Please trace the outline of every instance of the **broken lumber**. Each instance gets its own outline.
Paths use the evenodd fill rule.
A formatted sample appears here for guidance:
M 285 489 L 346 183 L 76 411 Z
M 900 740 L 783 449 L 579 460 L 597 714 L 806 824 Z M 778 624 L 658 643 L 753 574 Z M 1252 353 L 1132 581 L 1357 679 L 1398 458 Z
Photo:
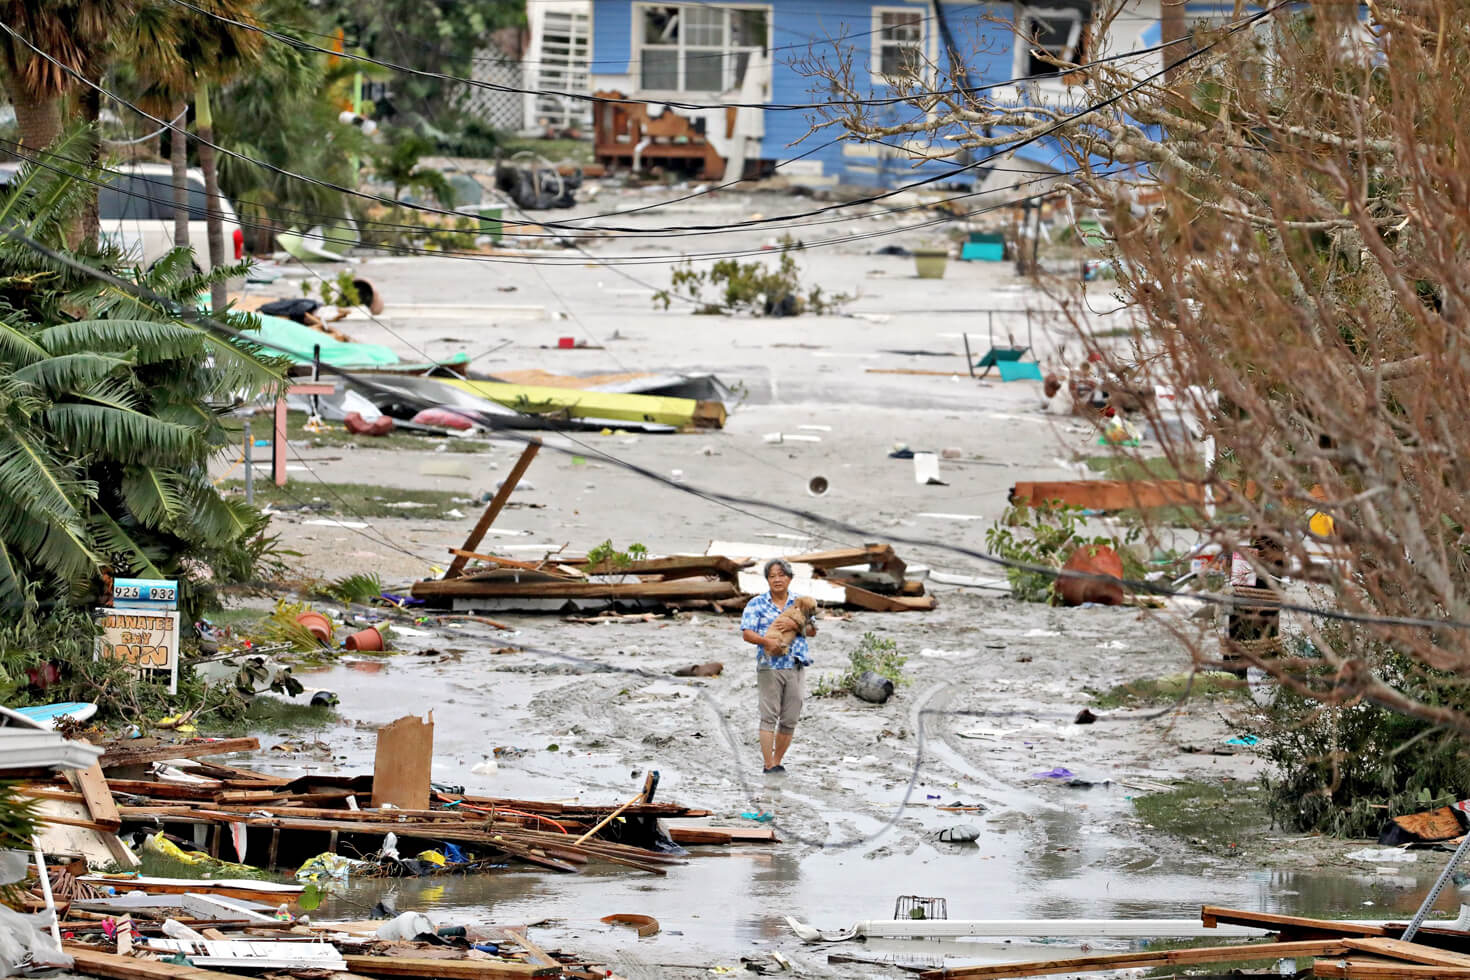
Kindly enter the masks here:
M 463 546 L 463 551 L 474 552 L 494 521 L 505 506 L 518 483 L 541 447 L 541 440 L 535 439 L 529 442 L 468 536 Z M 446 579 L 456 578 L 462 574 L 468 559 L 461 555 L 456 555 L 445 574 Z
M 1389 938 L 1370 937 L 1357 939 L 1345 939 L 1344 943 L 1348 948 L 1379 956 L 1421 964 L 1444 967 L 1449 967 L 1470 971 L 1470 955 L 1435 948 L 1418 943 Z
M 435 978 L 439 980 L 501 980 L 507 978 L 554 976 L 560 973 L 560 964 L 554 966 L 491 960 L 450 960 L 434 958 L 399 956 L 344 955 L 348 969 L 354 973 L 372 976 Z
M 1012 488 L 1009 499 L 1011 503 L 1041 508 L 1057 505 L 1103 511 L 1188 506 L 1202 506 L 1204 502 L 1204 486 L 1198 483 L 1178 480 L 1075 480 L 1047 482 L 1019 482 Z
M 885 612 L 929 611 L 937 607 L 937 597 L 930 595 L 922 596 L 884 595 L 853 585 L 844 585 L 846 604 L 871 611 Z
M 1206 905 L 1201 908 L 1201 921 L 1206 928 L 1215 928 L 1217 923 L 1269 929 L 1280 933 L 1283 939 L 1322 939 L 1335 937 L 1362 936 L 1381 937 L 1391 935 L 1390 930 L 1382 926 L 1242 910 Z
M 1051 960 L 990 964 L 927 971 L 921 974 L 922 980 L 979 980 L 983 978 L 1000 978 L 1038 976 L 1061 973 L 1092 972 L 1139 967 L 1256 961 L 1298 957 L 1340 956 L 1348 949 L 1339 939 L 1309 941 L 1264 943 L 1168 950 L 1142 951 Z
M 100 757 L 99 764 L 102 769 L 148 764 L 171 759 L 187 759 L 255 750 L 259 748 L 258 739 L 251 737 L 241 737 L 182 743 L 172 743 L 139 748 L 111 747 Z
M 117 832 L 121 826 L 121 819 L 110 788 L 99 764 L 95 761 L 87 769 L 71 771 L 66 774 L 69 782 L 81 793 L 86 807 L 92 819 L 100 828 L 110 832 Z
M 1413 963 L 1371 956 L 1357 956 L 1343 959 L 1317 959 L 1313 966 L 1313 976 L 1338 980 L 1470 980 L 1470 969 Z
M 635 582 L 572 581 L 564 582 L 521 582 L 478 579 L 474 580 L 425 580 L 413 583 L 410 592 L 416 598 L 518 598 L 581 599 L 640 599 L 655 600 L 702 599 L 712 600 L 736 598 L 742 595 L 738 586 L 725 581 L 693 579 L 683 579 L 671 581 Z
M 198 967 L 177 965 L 156 960 L 147 960 L 100 951 L 88 946 L 67 943 L 62 950 L 75 959 L 75 972 L 115 980 L 240 980 L 236 974 L 203 969 Z

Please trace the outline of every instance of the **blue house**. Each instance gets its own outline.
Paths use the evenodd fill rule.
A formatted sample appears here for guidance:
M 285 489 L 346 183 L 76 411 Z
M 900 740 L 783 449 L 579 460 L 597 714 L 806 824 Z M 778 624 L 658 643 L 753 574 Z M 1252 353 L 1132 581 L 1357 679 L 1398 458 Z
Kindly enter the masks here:
M 1093 0 L 1034 0 L 1034 4 L 968 0 L 766 0 L 762 2 L 649 2 L 645 0 L 593 0 L 590 86 L 595 93 L 645 100 L 650 104 L 602 104 L 594 112 L 596 155 L 615 166 L 660 164 L 714 180 L 778 172 L 811 185 L 895 186 L 935 176 L 939 185 L 1011 184 L 1026 178 L 1015 171 L 1049 172 L 1068 166 L 1057 146 L 1040 142 L 977 167 L 965 155 L 946 160 L 918 160 L 899 134 L 879 143 L 839 139 L 840 128 L 810 129 L 820 116 L 813 110 L 774 108 L 828 101 L 894 98 L 891 80 L 908 63 L 939 65 L 947 77 L 951 50 L 958 52 L 970 85 L 996 85 L 992 97 L 1069 99 L 1070 82 L 1037 54 L 1041 49 L 1063 60 L 1084 64 L 1092 46 Z M 1137 0 L 1114 22 L 1104 45 L 1111 54 L 1159 43 L 1159 0 Z M 851 92 L 835 93 L 827 80 L 812 74 L 820 58 L 830 67 L 846 61 Z M 897 99 L 877 110 L 896 125 L 912 120 L 919 110 Z M 736 108 L 733 103 L 765 105 L 769 108 Z M 1163 65 L 1156 52 L 1146 64 Z

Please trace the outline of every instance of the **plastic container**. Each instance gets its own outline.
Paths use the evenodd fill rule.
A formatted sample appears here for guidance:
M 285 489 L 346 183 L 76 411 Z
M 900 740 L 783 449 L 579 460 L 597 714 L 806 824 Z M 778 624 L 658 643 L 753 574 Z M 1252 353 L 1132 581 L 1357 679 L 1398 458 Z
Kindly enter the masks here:
M 948 248 L 920 248 L 913 251 L 916 267 L 917 277 L 924 279 L 938 279 L 943 278 L 948 258 Z

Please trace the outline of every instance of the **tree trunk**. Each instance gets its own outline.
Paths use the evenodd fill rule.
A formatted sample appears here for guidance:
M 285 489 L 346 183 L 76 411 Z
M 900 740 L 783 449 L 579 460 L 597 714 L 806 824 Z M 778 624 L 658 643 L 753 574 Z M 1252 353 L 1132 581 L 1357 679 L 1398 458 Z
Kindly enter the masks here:
M 21 143 L 27 151 L 46 150 L 56 139 L 62 130 L 60 96 L 36 98 L 24 89 L 23 85 L 13 81 L 7 86 L 16 116 Z
M 81 114 L 88 128 L 86 136 L 86 161 L 89 168 L 95 169 L 101 166 L 101 144 L 100 129 L 101 95 L 100 90 L 89 85 L 81 88 L 79 95 Z M 99 187 L 90 183 L 84 186 L 84 199 L 77 227 L 76 241 L 72 243 L 74 248 L 88 241 L 95 247 L 100 238 Z M 89 80 L 100 85 L 100 75 Z
M 215 153 L 211 144 L 214 140 L 208 83 L 202 80 L 197 84 L 195 104 L 199 160 L 204 174 L 209 261 L 210 269 L 224 265 L 224 250 L 222 216 L 219 206 L 219 192 Z M 222 279 L 211 285 L 211 311 L 217 314 L 223 311 L 227 301 L 227 284 Z
M 189 247 L 188 225 L 189 224 L 187 182 L 187 142 L 185 112 L 188 103 L 181 101 L 173 110 L 174 125 L 170 132 L 170 160 L 172 172 L 174 243 L 176 247 Z

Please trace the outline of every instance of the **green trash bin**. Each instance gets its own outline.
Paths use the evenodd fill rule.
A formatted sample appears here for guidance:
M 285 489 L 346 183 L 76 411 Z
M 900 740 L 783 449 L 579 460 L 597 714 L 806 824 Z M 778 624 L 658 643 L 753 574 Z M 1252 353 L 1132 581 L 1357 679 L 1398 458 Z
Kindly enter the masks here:
M 496 205 L 471 205 L 456 209 L 460 212 L 477 218 L 479 222 L 478 234 L 487 236 L 497 243 L 501 242 L 503 237 L 503 207 Z

